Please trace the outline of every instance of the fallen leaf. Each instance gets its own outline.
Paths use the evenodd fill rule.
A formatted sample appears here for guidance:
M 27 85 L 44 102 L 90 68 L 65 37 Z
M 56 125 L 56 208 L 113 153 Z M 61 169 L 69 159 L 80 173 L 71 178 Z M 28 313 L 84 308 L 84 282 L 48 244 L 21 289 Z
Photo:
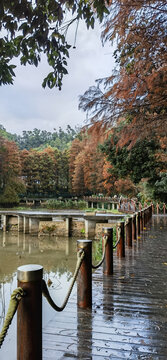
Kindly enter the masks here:
M 144 345 L 146 345 L 145 341 L 143 340 L 141 340 L 140 343 Z
M 47 283 L 49 287 L 51 286 L 52 282 L 49 278 Z

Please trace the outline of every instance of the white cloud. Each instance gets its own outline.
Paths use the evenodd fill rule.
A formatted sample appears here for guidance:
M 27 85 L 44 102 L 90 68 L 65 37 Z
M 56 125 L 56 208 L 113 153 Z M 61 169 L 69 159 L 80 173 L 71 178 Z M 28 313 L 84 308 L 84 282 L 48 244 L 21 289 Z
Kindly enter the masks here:
M 100 29 L 97 25 L 95 29 L 87 31 L 85 24 L 80 22 L 78 30 L 76 45 L 76 49 L 70 49 L 70 58 L 68 62 L 68 69 L 69 75 L 64 77 L 63 86 L 61 92 L 56 88 L 51 90 L 46 88 L 44 91 L 41 86 L 42 80 L 48 72 L 48 64 L 43 60 L 38 69 L 30 66 L 18 66 L 16 79 L 14 85 L 4 86 L 0 87 L 0 106 L 1 112 L 0 123 L 9 131 L 13 133 L 20 133 L 24 130 L 31 130 L 35 128 L 44 129 L 50 131 L 61 126 L 65 129 L 68 123 L 72 126 L 78 125 L 84 125 L 85 114 L 78 110 L 78 96 L 82 94 L 92 85 L 97 78 L 104 77 L 110 74 L 114 63 L 112 56 L 112 49 L 108 46 L 102 48 L 100 37 Z M 72 46 L 74 42 L 75 27 L 69 35 Z

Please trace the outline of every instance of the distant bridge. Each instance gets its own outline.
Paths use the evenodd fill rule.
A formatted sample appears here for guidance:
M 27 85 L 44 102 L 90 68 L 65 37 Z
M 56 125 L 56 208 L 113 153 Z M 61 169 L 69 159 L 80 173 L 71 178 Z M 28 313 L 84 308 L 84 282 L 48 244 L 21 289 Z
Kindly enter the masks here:
M 16 211 L 12 210 L 8 211 L 3 210 L 5 211 L 0 211 L 1 223 L 1 228 L 4 232 L 7 231 L 15 231 L 37 235 L 43 235 L 47 234 L 61 236 L 81 236 L 81 234 L 87 237 L 94 237 L 96 233 L 96 230 L 100 232 L 103 225 L 110 223 L 115 223 L 119 220 L 124 218 L 125 214 L 116 214 L 95 212 L 71 211 L 40 211 Z M 99 231 L 96 228 L 96 224 L 101 224 Z

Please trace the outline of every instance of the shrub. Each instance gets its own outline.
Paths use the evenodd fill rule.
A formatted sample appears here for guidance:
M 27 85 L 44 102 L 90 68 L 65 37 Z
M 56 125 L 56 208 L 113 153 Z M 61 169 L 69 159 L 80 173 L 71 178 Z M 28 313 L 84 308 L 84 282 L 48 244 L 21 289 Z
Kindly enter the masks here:
M 77 201 L 69 200 L 62 201 L 62 200 L 55 199 L 51 199 L 46 202 L 46 207 L 49 209 L 82 209 L 86 208 L 86 202 L 82 200 Z

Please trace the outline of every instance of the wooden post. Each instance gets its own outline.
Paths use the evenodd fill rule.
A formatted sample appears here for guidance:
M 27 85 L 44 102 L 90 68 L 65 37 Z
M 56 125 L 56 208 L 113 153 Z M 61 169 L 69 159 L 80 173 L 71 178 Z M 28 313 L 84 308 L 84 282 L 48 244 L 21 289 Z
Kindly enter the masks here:
M 91 308 L 92 306 L 92 240 L 87 240 L 83 239 L 85 240 L 78 240 L 77 242 L 78 252 L 80 249 L 84 249 L 84 251 L 85 255 L 78 274 L 77 283 L 77 303 L 78 307 L 83 308 Z
M 143 231 L 144 225 L 143 221 L 144 219 L 144 211 L 143 209 L 140 213 L 140 230 Z
M 130 217 L 127 219 L 126 230 L 126 237 L 127 245 L 130 247 L 132 247 L 132 217 Z
M 147 207 L 145 211 L 146 219 L 146 225 L 148 223 L 149 219 L 149 207 Z
M 112 275 L 113 273 L 113 228 L 108 227 L 104 227 L 103 230 L 103 245 L 104 243 L 104 238 L 106 235 L 108 239 L 107 242 L 105 250 L 105 258 L 103 264 L 103 273 L 106 275 Z
M 150 218 L 151 218 L 153 214 L 152 207 L 150 204 Z
M 151 203 L 152 210 L 152 214 L 154 214 L 154 205 L 155 204 Z
M 117 246 L 117 256 L 121 257 L 125 257 L 125 244 L 124 227 L 124 221 L 122 221 L 117 224 L 117 241 L 119 236 L 120 238 L 120 240 Z
M 146 230 L 145 228 L 146 226 L 147 221 L 146 220 L 146 209 L 144 209 L 143 212 L 143 229 Z
M 166 214 L 166 206 L 164 202 L 163 205 L 163 213 Z
M 28 265 L 20 266 L 17 270 L 18 287 L 22 287 L 26 294 L 24 298 L 20 301 L 17 312 L 17 360 L 42 360 L 42 282 L 43 268 L 42 266 L 33 264 L 34 265 Z
M 141 212 L 140 210 L 137 214 L 137 235 L 140 236 L 140 220 Z
M 136 235 L 136 214 L 133 214 L 132 217 L 132 240 L 136 240 L 137 236 Z
M 139 203 L 139 211 L 143 210 L 142 209 L 142 205 L 140 201 Z

